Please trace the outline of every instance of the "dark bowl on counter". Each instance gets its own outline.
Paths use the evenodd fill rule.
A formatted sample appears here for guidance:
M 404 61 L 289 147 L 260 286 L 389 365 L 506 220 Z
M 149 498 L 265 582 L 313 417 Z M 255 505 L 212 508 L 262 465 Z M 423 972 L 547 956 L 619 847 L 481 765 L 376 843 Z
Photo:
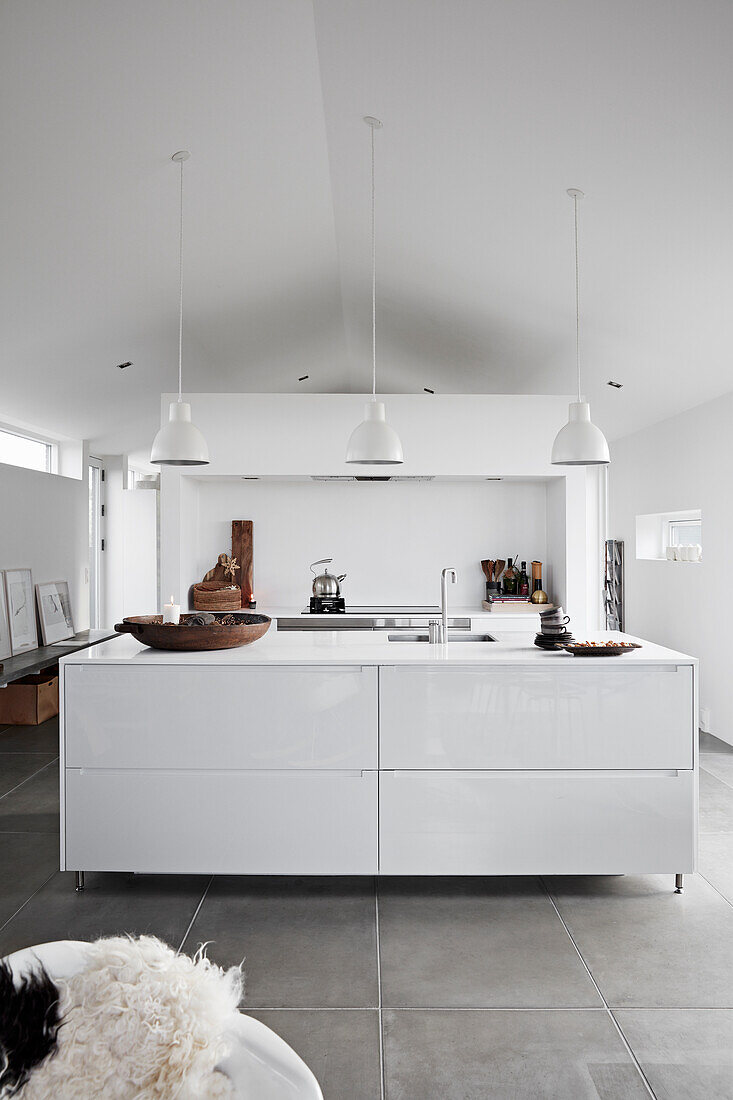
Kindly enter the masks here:
M 272 620 L 266 615 L 248 612 L 222 613 L 214 616 L 215 621 L 204 625 L 189 624 L 189 620 L 200 617 L 196 612 L 182 614 L 179 625 L 163 623 L 161 615 L 138 616 L 126 617 L 114 629 L 120 633 L 128 633 L 141 643 L 156 649 L 182 651 L 202 651 L 235 648 L 250 644 L 263 636 L 269 628 Z M 233 618 L 237 620 L 236 624 L 224 623 L 217 620 Z

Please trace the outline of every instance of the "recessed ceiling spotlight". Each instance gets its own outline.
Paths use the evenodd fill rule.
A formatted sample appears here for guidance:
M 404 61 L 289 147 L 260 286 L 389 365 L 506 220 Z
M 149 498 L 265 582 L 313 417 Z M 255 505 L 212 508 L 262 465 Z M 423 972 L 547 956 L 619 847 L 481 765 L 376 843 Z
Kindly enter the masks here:
M 309 375 L 307 374 L 303 376 L 299 376 L 298 381 L 301 382 L 309 379 Z
M 501 481 L 504 479 L 501 477 L 486 477 L 486 479 L 484 480 L 491 481 Z
M 612 380 L 607 381 L 607 385 L 617 389 L 623 388 L 623 384 Z
M 124 362 L 117 365 L 118 369 L 122 370 L 127 368 L 133 365 L 131 361 L 126 361 L 128 362 Z
M 424 392 L 431 394 L 434 394 L 435 392 L 434 390 L 426 387 L 424 387 Z
M 259 480 L 259 476 L 244 475 L 240 477 L 243 480 Z

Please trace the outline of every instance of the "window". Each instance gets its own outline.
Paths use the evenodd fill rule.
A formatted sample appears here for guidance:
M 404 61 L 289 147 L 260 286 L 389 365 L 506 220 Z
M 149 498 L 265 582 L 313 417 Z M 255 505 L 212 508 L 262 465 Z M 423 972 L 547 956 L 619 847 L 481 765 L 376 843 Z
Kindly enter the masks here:
M 42 439 L 5 429 L 0 429 L 0 462 L 43 472 L 55 472 L 57 452 L 56 446 Z
M 702 525 L 700 519 L 673 519 L 667 521 L 667 537 L 665 546 L 682 546 L 702 544 Z

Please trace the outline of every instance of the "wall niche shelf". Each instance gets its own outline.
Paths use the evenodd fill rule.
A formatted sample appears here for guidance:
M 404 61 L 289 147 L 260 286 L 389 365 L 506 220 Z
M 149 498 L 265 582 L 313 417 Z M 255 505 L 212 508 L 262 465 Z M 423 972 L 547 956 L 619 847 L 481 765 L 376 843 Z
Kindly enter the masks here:
M 636 515 L 636 539 L 635 556 L 637 560 L 668 561 L 674 564 L 702 564 L 702 559 L 694 561 L 667 557 L 667 546 L 681 547 L 688 545 L 702 545 L 702 514 L 700 509 L 687 509 L 683 510 Z

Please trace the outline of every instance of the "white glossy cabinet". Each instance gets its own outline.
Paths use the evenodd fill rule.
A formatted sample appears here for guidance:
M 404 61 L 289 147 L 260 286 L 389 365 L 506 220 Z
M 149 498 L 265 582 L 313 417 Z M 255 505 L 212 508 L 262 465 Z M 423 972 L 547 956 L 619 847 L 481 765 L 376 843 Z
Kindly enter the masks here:
M 64 687 L 66 767 L 146 768 L 311 769 L 377 769 L 377 669 L 373 667 L 251 667 L 247 668 L 183 666 L 146 667 L 71 665 L 66 670 Z
M 532 653 L 517 662 L 353 664 L 197 663 L 192 655 L 154 661 L 98 661 L 80 656 L 62 660 L 62 869 L 249 874 L 544 874 L 682 873 L 694 870 L 696 857 L 697 776 L 694 663 L 557 660 L 539 662 Z
M 384 769 L 691 769 L 693 765 L 693 707 L 692 668 L 688 665 L 622 665 L 623 658 L 599 663 L 570 657 L 563 664 L 443 668 L 400 666 L 380 667 L 380 766 Z
M 682 873 L 693 869 L 695 834 L 691 812 L 696 800 L 694 772 L 468 772 L 410 771 L 380 773 L 380 870 L 382 874 L 466 875 L 493 874 L 560 874 Z
M 378 868 L 377 823 L 377 772 L 280 772 L 117 770 L 67 769 L 65 774 L 66 826 L 65 842 L 66 864 L 69 868 L 168 873 L 277 874 L 375 874 Z

